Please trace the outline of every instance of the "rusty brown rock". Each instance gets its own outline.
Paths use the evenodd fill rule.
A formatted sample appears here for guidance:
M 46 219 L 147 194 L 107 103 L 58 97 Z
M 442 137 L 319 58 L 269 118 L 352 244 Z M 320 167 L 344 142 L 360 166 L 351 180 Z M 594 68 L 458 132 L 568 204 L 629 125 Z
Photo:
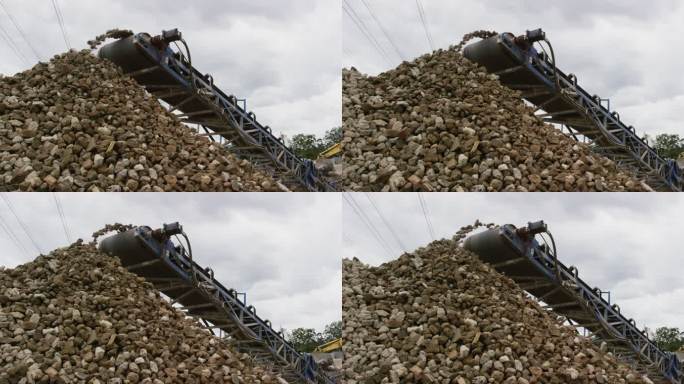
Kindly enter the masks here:
M 341 182 L 346 190 L 370 191 L 637 191 L 646 189 L 632 173 L 593 151 L 588 145 L 577 142 L 536 117 L 532 108 L 524 104 L 519 93 L 502 86 L 496 77 L 459 54 L 460 45 L 424 55 L 377 76 L 367 76 L 352 68 L 343 70 L 343 173 Z M 491 32 L 479 31 L 465 38 L 490 36 Z M 382 176 L 391 169 L 393 178 Z
M 213 336 L 196 321 L 170 305 L 152 285 L 123 268 L 118 259 L 98 252 L 94 243 L 86 244 L 79 240 L 70 246 L 59 249 L 13 269 L 0 268 L 0 383 L 125 383 L 280 383 L 279 379 L 247 355 L 237 352 L 228 341 Z M 96 237 L 112 230 L 124 230 L 129 227 L 117 224 L 96 232 Z
M 497 272 L 461 246 L 462 239 L 476 226 L 463 227 L 451 240 L 439 240 L 377 267 L 367 266 L 357 259 L 343 261 L 343 348 L 345 352 L 344 373 L 347 384 L 414 383 L 458 383 L 462 384 L 509 383 L 651 383 L 647 379 L 621 363 L 610 353 L 604 352 L 570 326 L 563 325 L 562 319 L 543 309 L 511 280 Z
M 248 161 L 237 159 L 220 146 L 181 123 L 153 97 L 112 63 L 98 58 L 85 50 L 80 52 L 72 51 L 56 56 L 46 63 L 39 63 L 29 70 L 10 77 L 0 77 L 0 186 L 0 190 L 44 191 L 280 191 L 277 182 L 251 165 Z M 121 36 L 127 31 L 113 31 L 111 35 Z

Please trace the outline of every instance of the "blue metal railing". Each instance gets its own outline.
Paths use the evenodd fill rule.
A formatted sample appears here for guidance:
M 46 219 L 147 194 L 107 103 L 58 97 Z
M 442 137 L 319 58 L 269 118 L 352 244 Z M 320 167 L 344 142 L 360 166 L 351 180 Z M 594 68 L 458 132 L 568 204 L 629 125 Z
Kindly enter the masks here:
M 269 320 L 265 320 L 258 316 L 254 307 L 239 299 L 241 294 L 232 289 L 228 289 L 215 279 L 212 269 L 202 267 L 192 260 L 192 255 L 184 246 L 174 244 L 168 236 L 161 237 L 148 227 L 142 226 L 128 230 L 140 245 L 133 247 L 128 246 L 126 251 L 113 251 L 114 255 L 120 257 L 125 268 L 151 282 L 185 310 L 187 315 L 201 319 L 208 329 L 220 329 L 230 336 L 239 352 L 247 353 L 269 365 L 275 365 L 286 380 L 310 384 L 331 384 L 335 383 L 318 366 L 310 355 L 300 353 L 278 332 L 273 329 Z M 196 294 L 191 305 L 184 305 L 191 296 Z M 117 241 L 114 236 L 107 242 Z M 176 228 L 182 233 L 179 225 L 175 223 Z M 173 277 L 168 277 L 171 270 Z M 118 240 L 124 242 L 129 240 Z M 121 252 L 126 254 L 115 254 Z
M 256 165 L 268 168 L 273 174 L 290 176 L 309 191 L 336 191 L 335 185 L 319 175 L 311 160 L 299 158 L 282 140 L 273 135 L 270 128 L 259 123 L 254 113 L 245 109 L 246 102 L 224 92 L 214 85 L 213 78 L 209 75 L 200 73 L 180 51 L 174 52 L 168 44 L 160 48 L 159 44 L 153 44 L 151 36 L 143 32 L 126 38 L 136 47 L 135 54 L 143 54 L 149 61 L 148 66 L 124 72 L 135 79 L 152 94 L 165 101 L 171 98 L 181 98 L 179 102 L 170 104 L 171 111 L 183 112 L 188 105 L 200 102 L 203 108 L 179 115 L 181 121 L 202 126 L 208 137 L 220 136 L 229 143 L 225 148 L 240 158 L 246 158 Z M 161 71 L 172 80 L 172 84 L 156 84 L 146 81 L 153 72 Z M 123 67 L 127 58 L 106 57 Z
M 605 342 L 614 349 L 618 358 L 633 365 L 640 372 L 649 374 L 651 378 L 660 377 L 671 383 L 681 384 L 684 380 L 681 364 L 675 355 L 661 350 L 648 336 L 645 332 L 638 329 L 633 319 L 628 319 L 621 314 L 619 306 L 604 298 L 604 291 L 597 288 L 593 288 L 580 278 L 577 268 L 566 266 L 556 258 L 554 247 L 550 247 L 546 242 L 540 242 L 537 235 L 544 233 L 550 234 L 543 222 L 538 222 L 519 229 L 510 224 L 487 230 L 485 234 L 478 234 L 471 236 L 475 241 L 466 240 L 465 247 L 493 266 L 498 271 L 511 278 L 524 289 L 575 325 L 591 332 L 595 340 Z M 491 259 L 495 253 L 497 259 Z
M 610 101 L 604 106 L 602 101 L 608 100 L 595 95 L 591 95 L 578 84 L 576 76 L 562 72 L 547 54 L 537 52 L 532 46 L 524 47 L 516 43 L 516 37 L 509 33 L 504 33 L 486 40 L 495 41 L 501 52 L 491 54 L 501 54 L 501 60 L 487 61 L 494 56 L 479 56 L 476 52 L 478 43 L 471 44 L 463 51 L 466 57 L 488 68 L 497 68 L 493 73 L 499 75 L 501 83 L 513 89 L 522 91 L 522 97 L 541 110 L 551 105 L 561 105 L 565 107 L 540 115 L 545 122 L 564 125 L 576 140 L 579 134 L 591 140 L 599 153 L 608 157 L 623 165 L 631 168 L 641 177 L 645 178 L 650 185 L 662 190 L 682 191 L 684 187 L 684 175 L 673 160 L 664 159 L 637 134 L 634 128 L 625 124 L 621 121 L 618 113 L 609 109 Z

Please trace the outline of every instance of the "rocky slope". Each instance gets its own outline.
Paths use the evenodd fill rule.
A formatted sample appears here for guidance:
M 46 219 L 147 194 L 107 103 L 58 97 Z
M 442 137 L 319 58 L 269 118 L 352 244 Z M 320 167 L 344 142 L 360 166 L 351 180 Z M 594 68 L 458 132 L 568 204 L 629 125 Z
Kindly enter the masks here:
M 237 352 L 223 340 L 213 337 L 197 323 L 170 306 L 151 285 L 122 267 L 117 259 L 98 252 L 93 244 L 79 243 L 59 249 L 14 269 L 0 269 L 0 383 L 231 383 L 279 383 L 279 378 L 254 365 L 248 356 Z
M 502 86 L 496 76 L 466 59 L 459 53 L 460 45 L 446 50 L 437 50 L 376 76 L 365 76 L 354 68 L 343 70 L 343 145 L 344 161 L 343 184 L 350 190 L 381 191 L 637 191 L 646 188 L 628 172 L 617 167 L 614 162 L 593 152 L 587 145 L 577 142 L 534 116 L 534 110 L 522 102 L 519 93 Z
M 10 77 L 0 77 L 0 190 L 45 191 L 263 191 L 280 190 L 275 180 L 257 170 L 247 161 L 238 159 L 181 123 L 131 78 L 124 76 L 113 63 L 97 58 L 86 50 L 72 51 L 55 57 L 47 63 L 39 63 L 29 70 Z
M 365 383 L 441 383 L 474 384 L 498 383 L 515 384 L 540 383 L 650 383 L 647 379 L 621 364 L 610 354 L 596 347 L 587 339 L 543 309 L 512 281 L 481 262 L 476 256 L 460 247 L 458 241 L 472 228 L 465 228 L 451 240 L 439 240 L 377 267 L 370 267 L 356 259 L 343 261 L 343 333 L 345 357 L 345 376 L 348 384 Z

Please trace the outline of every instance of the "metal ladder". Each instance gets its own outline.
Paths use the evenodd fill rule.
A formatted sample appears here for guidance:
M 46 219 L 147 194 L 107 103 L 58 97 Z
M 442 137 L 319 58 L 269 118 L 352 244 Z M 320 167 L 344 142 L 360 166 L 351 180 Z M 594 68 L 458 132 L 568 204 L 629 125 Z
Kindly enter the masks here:
M 537 29 L 519 37 L 506 32 L 466 46 L 463 53 L 466 58 L 485 67 L 488 72 L 498 75 L 500 82 L 510 88 L 522 92 L 522 98 L 536 106 L 536 110 L 545 112 L 538 115 L 544 122 L 558 124 L 566 128 L 569 134 L 577 141 L 580 135 L 590 140 L 596 152 L 631 170 L 655 189 L 681 192 L 684 188 L 684 177 L 674 159 L 664 159 L 645 141 L 637 135 L 634 127 L 628 126 L 621 121 L 618 112 L 610 110 L 610 101 L 591 94 L 578 85 L 577 77 L 572 74 L 566 74 L 554 65 L 555 57 L 544 52 L 538 52 L 531 44 L 542 40 L 548 42 L 543 31 Z
M 298 353 L 291 344 L 284 339 L 282 333 L 274 330 L 270 321 L 259 317 L 254 307 L 246 303 L 234 289 L 228 289 L 215 279 L 213 271 L 209 268 L 204 268 L 193 261 L 189 240 L 178 223 L 165 224 L 161 229 L 153 230 L 149 227 L 141 226 L 116 234 L 101 241 L 99 249 L 107 254 L 118 257 L 125 269 L 142 277 L 170 299 L 172 305 L 178 304 L 186 315 L 197 318 L 211 332 L 229 340 L 239 352 L 247 353 L 261 363 L 279 373 L 287 382 L 313 384 L 331 384 L 335 383 L 318 366 L 311 355 Z M 173 243 L 170 237 L 179 235 L 185 238 L 187 247 Z
M 168 105 L 170 113 L 181 112 L 177 116 L 181 122 L 198 125 L 205 131 L 204 135 L 215 141 L 216 135 L 226 142 L 225 148 L 239 158 L 248 160 L 258 168 L 264 169 L 269 173 L 287 182 L 299 184 L 310 191 L 336 191 L 335 185 L 319 175 L 312 161 L 300 158 L 286 146 L 283 140 L 274 136 L 270 127 L 259 124 L 254 113 L 246 110 L 246 103 L 232 95 L 227 95 L 213 84 L 213 76 L 200 73 L 191 63 L 189 50 L 179 31 L 174 29 L 153 37 L 146 33 L 140 33 L 119 39 L 102 47 L 97 55 L 111 61 L 121 67 L 124 73 L 133 78 L 150 93 Z M 176 52 L 170 48 L 170 44 L 179 41 L 185 45 L 186 55 L 178 48 Z
M 646 333 L 638 329 L 633 319 L 628 319 L 621 314 L 619 306 L 611 303 L 609 293 L 593 288 L 580 278 L 577 268 L 573 266 L 568 267 L 556 258 L 554 241 L 543 221 L 539 221 L 520 228 L 509 224 L 470 236 L 464 241 L 464 248 L 474 252 L 483 261 L 490 264 L 494 269 L 512 279 L 524 290 L 545 304 L 546 308 L 562 316 L 573 326 L 587 330 L 595 343 L 605 342 L 619 359 L 641 373 L 646 374 L 652 379 L 660 379 L 663 383 L 684 384 L 684 374 L 676 355 L 661 350 L 651 341 Z M 547 242 L 538 236 L 544 233 L 548 234 L 553 246 L 549 246 Z

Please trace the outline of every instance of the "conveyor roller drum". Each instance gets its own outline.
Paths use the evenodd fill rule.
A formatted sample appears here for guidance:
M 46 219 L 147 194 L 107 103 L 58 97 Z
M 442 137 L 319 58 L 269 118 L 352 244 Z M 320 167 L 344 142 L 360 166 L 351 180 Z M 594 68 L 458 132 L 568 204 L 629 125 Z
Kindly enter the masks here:
M 565 73 L 557 67 L 553 48 L 542 29 L 536 29 L 516 37 L 511 33 L 502 33 L 468 45 L 463 50 L 464 57 L 484 67 L 489 73 L 497 75 L 502 84 L 513 90 L 519 91 L 522 98 L 536 107 L 536 111 L 542 111 L 537 116 L 544 122 L 560 125 L 576 140 L 591 140 L 594 151 L 633 171 L 635 175 L 656 189 L 666 191 L 682 191 L 684 187 L 684 179 L 682 172 L 672 159 L 665 159 L 645 140 L 637 135 L 634 128 L 622 122 L 618 113 L 610 108 L 610 101 L 589 92 L 580 86 L 575 75 Z
M 301 158 L 285 144 L 282 137 L 276 137 L 270 128 L 258 122 L 254 113 L 246 109 L 246 101 L 224 92 L 216 86 L 211 75 L 198 70 L 193 66 L 190 51 L 180 32 L 175 28 L 155 36 L 145 33 L 130 35 L 100 47 L 99 57 L 109 60 L 121 68 L 124 73 L 133 78 L 148 92 L 164 103 L 180 122 L 190 124 L 204 131 L 203 135 L 214 141 L 220 141 L 224 148 L 239 158 L 249 160 L 256 168 L 263 169 L 281 181 L 298 185 L 310 191 L 336 191 L 335 185 L 318 173 L 311 160 Z M 171 42 L 176 49 L 172 49 Z
M 674 355 L 661 349 L 649 338 L 648 334 L 637 328 L 634 320 L 625 317 L 614 303 L 610 303 L 610 295 L 604 296 L 606 292 L 588 284 L 580 278 L 578 269 L 573 266 L 567 266 L 558 260 L 554 240 L 543 221 L 537 221 L 518 228 L 508 224 L 471 235 L 464 242 L 464 248 L 471 251 L 497 271 L 511 279 L 529 294 L 535 297 L 548 309 L 552 310 L 571 324 L 590 332 L 593 340 L 606 342 L 620 360 L 634 365 L 653 379 L 660 378 L 660 382 L 681 384 L 684 377 L 680 363 Z M 542 239 L 538 234 L 546 234 Z
M 512 248 L 510 242 L 503 236 L 501 228 L 492 228 L 471 236 L 466 239 L 464 243 L 464 248 L 477 254 L 484 262 L 495 263 L 502 260 L 513 259 L 518 257 L 516 250 Z M 514 226 L 507 224 L 510 228 L 514 230 Z
M 501 38 L 497 35 L 471 44 L 466 46 L 463 51 L 464 57 L 487 68 L 488 72 L 496 72 L 510 68 L 519 65 L 517 61 L 512 57 L 508 50 L 504 49 L 499 42 Z
M 122 260 L 122 264 L 126 265 L 133 264 L 142 258 L 151 259 L 155 258 L 157 256 L 139 241 L 134 228 L 129 230 L 113 235 L 102 240 L 99 246 L 99 250 L 111 256 L 116 256 Z
M 138 49 L 135 43 L 135 35 L 130 36 L 105 45 L 99 49 L 98 56 L 101 58 L 107 59 L 113 62 L 123 69 L 126 73 L 149 67 L 155 64 L 142 52 Z M 148 42 L 151 37 L 149 34 L 141 34 L 141 36 L 146 36 Z
M 277 370 L 288 382 L 307 384 L 333 384 L 332 380 L 316 363 L 310 355 L 300 353 L 283 337 L 282 333 L 273 329 L 271 322 L 258 316 L 253 306 L 246 303 L 234 289 L 227 288 L 215 279 L 213 271 L 209 268 L 204 268 L 193 261 L 190 242 L 179 223 L 170 223 L 156 230 L 146 226 L 137 227 L 113 235 L 100 241 L 99 250 L 109 255 L 118 257 L 123 267 L 154 285 L 157 290 L 167 296 L 181 310 L 188 316 L 195 317 L 211 330 L 220 330 L 221 337 L 229 337 L 238 351 L 249 354 Z M 185 239 L 184 243 L 174 243 L 171 239 L 177 235 Z

